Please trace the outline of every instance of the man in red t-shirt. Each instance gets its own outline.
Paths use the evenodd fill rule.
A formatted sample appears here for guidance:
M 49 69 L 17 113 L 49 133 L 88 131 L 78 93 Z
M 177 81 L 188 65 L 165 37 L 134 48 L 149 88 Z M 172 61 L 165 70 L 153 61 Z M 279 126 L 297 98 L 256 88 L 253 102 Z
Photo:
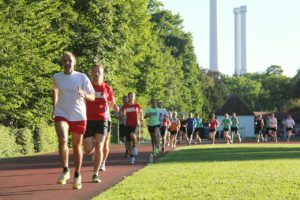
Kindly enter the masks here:
M 95 101 L 92 102 L 88 101 L 86 102 L 87 108 L 87 127 L 86 132 L 84 136 L 84 146 L 85 152 L 89 154 L 93 153 L 93 165 L 94 173 L 92 177 L 92 182 L 98 183 L 101 182 L 98 173 L 101 164 L 103 159 L 103 149 L 109 139 L 108 134 L 108 127 L 109 111 L 111 107 L 118 113 L 118 107 L 115 103 L 115 99 L 113 91 L 111 87 L 104 82 L 104 66 L 97 64 L 92 68 L 92 84 L 95 91 Z
M 143 116 L 141 108 L 139 104 L 135 102 L 135 95 L 133 92 L 129 92 L 128 95 L 128 102 L 121 108 L 120 113 L 122 115 L 126 115 L 125 122 L 126 139 L 128 143 L 128 148 L 131 155 L 130 159 L 130 163 L 134 165 L 135 160 L 135 156 L 138 154 L 136 146 L 136 134 L 138 130 L 139 121 L 143 122 Z

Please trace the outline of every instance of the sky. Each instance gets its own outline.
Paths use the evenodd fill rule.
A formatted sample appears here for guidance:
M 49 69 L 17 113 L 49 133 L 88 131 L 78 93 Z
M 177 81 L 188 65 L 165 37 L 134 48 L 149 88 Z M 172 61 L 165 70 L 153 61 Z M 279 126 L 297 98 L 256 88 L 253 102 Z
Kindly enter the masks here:
M 224 74 L 231 75 L 234 73 L 234 19 L 233 8 L 247 5 L 247 11 L 246 15 L 247 21 L 247 72 L 253 73 L 256 72 L 265 72 L 267 68 L 273 65 L 280 65 L 284 71 L 283 74 L 290 77 L 295 76 L 300 66 L 300 0 L 219 0 L 219 39 L 219 71 Z M 209 68 L 209 20 L 210 0 L 161 0 L 165 9 L 170 10 L 175 14 L 179 14 L 183 20 L 184 30 L 192 33 L 193 39 L 193 43 L 197 57 L 197 61 L 202 68 Z

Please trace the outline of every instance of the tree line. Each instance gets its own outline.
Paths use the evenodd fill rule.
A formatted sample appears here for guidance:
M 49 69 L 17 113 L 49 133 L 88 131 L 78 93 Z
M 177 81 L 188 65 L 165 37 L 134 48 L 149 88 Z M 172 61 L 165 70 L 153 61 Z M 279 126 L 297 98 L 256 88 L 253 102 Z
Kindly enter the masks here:
M 272 66 L 264 73 L 255 73 L 242 76 L 229 76 L 221 75 L 219 80 L 199 67 L 193 47 L 193 37 L 190 33 L 183 30 L 183 19 L 178 15 L 164 9 L 162 3 L 158 0 L 113 0 L 109 1 L 103 0 L 18 0 L 14 1 L 0 0 L 0 7 L 0 80 L 0 124 L 7 127 L 38 129 L 45 125 L 45 121 L 50 125 L 52 77 L 56 72 L 61 71 L 60 60 L 62 53 L 67 50 L 76 54 L 77 62 L 75 69 L 89 75 L 91 66 L 96 63 L 100 63 L 105 66 L 106 74 L 105 79 L 113 88 L 119 104 L 122 97 L 130 91 L 137 93 L 137 100 L 145 109 L 153 96 L 160 99 L 169 110 L 200 112 L 204 119 L 215 110 L 220 108 L 230 94 L 237 94 L 254 110 L 286 110 L 299 108 L 300 84 L 300 75 L 290 78 L 283 75 L 280 66 Z

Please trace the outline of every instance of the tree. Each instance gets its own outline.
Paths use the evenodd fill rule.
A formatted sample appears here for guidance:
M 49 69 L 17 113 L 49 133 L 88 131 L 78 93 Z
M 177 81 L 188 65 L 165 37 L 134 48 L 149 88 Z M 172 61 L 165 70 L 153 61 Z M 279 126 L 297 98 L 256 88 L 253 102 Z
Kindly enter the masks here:
M 49 97 L 51 88 L 51 80 L 53 72 L 59 69 L 58 65 L 56 64 L 60 54 L 67 45 L 69 37 L 72 33 L 69 28 L 68 24 L 72 24 L 76 19 L 76 15 L 72 14 L 72 8 L 64 3 L 52 0 L 42 1 L 24 1 L 18 0 L 13 2 L 6 1 L 0 3 L 1 14 L 0 15 L 0 50 L 1 54 L 0 63 L 0 78 L 3 80 L 0 86 L 0 100 L 1 108 L 0 121 L 3 125 L 18 127 L 33 127 L 41 120 L 45 120 L 50 118 L 51 101 Z
M 281 75 L 283 74 L 283 70 L 281 66 L 277 65 L 271 65 L 271 66 L 267 68 L 266 73 L 266 75 Z

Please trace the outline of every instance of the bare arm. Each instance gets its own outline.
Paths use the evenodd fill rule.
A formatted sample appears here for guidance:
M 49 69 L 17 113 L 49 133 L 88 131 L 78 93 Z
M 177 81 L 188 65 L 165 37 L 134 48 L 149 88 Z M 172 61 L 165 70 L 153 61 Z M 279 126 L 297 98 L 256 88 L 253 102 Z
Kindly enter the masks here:
M 57 105 L 58 97 L 58 89 L 53 89 L 52 92 L 52 107 L 53 105 L 52 114 L 52 118 L 54 118 L 54 114 L 56 103 Z
M 143 121 L 143 113 L 141 109 L 139 112 L 139 118 L 142 123 Z
M 78 88 L 78 94 L 83 98 L 84 98 L 89 101 L 94 101 L 95 99 L 95 94 L 93 93 L 86 93 L 80 88 Z
M 119 112 L 119 108 L 115 103 L 114 101 L 109 101 L 108 103 L 109 107 L 113 109 L 115 112 Z
M 85 99 L 89 101 L 94 101 L 95 99 L 95 94 L 93 93 L 89 94 L 85 93 Z

